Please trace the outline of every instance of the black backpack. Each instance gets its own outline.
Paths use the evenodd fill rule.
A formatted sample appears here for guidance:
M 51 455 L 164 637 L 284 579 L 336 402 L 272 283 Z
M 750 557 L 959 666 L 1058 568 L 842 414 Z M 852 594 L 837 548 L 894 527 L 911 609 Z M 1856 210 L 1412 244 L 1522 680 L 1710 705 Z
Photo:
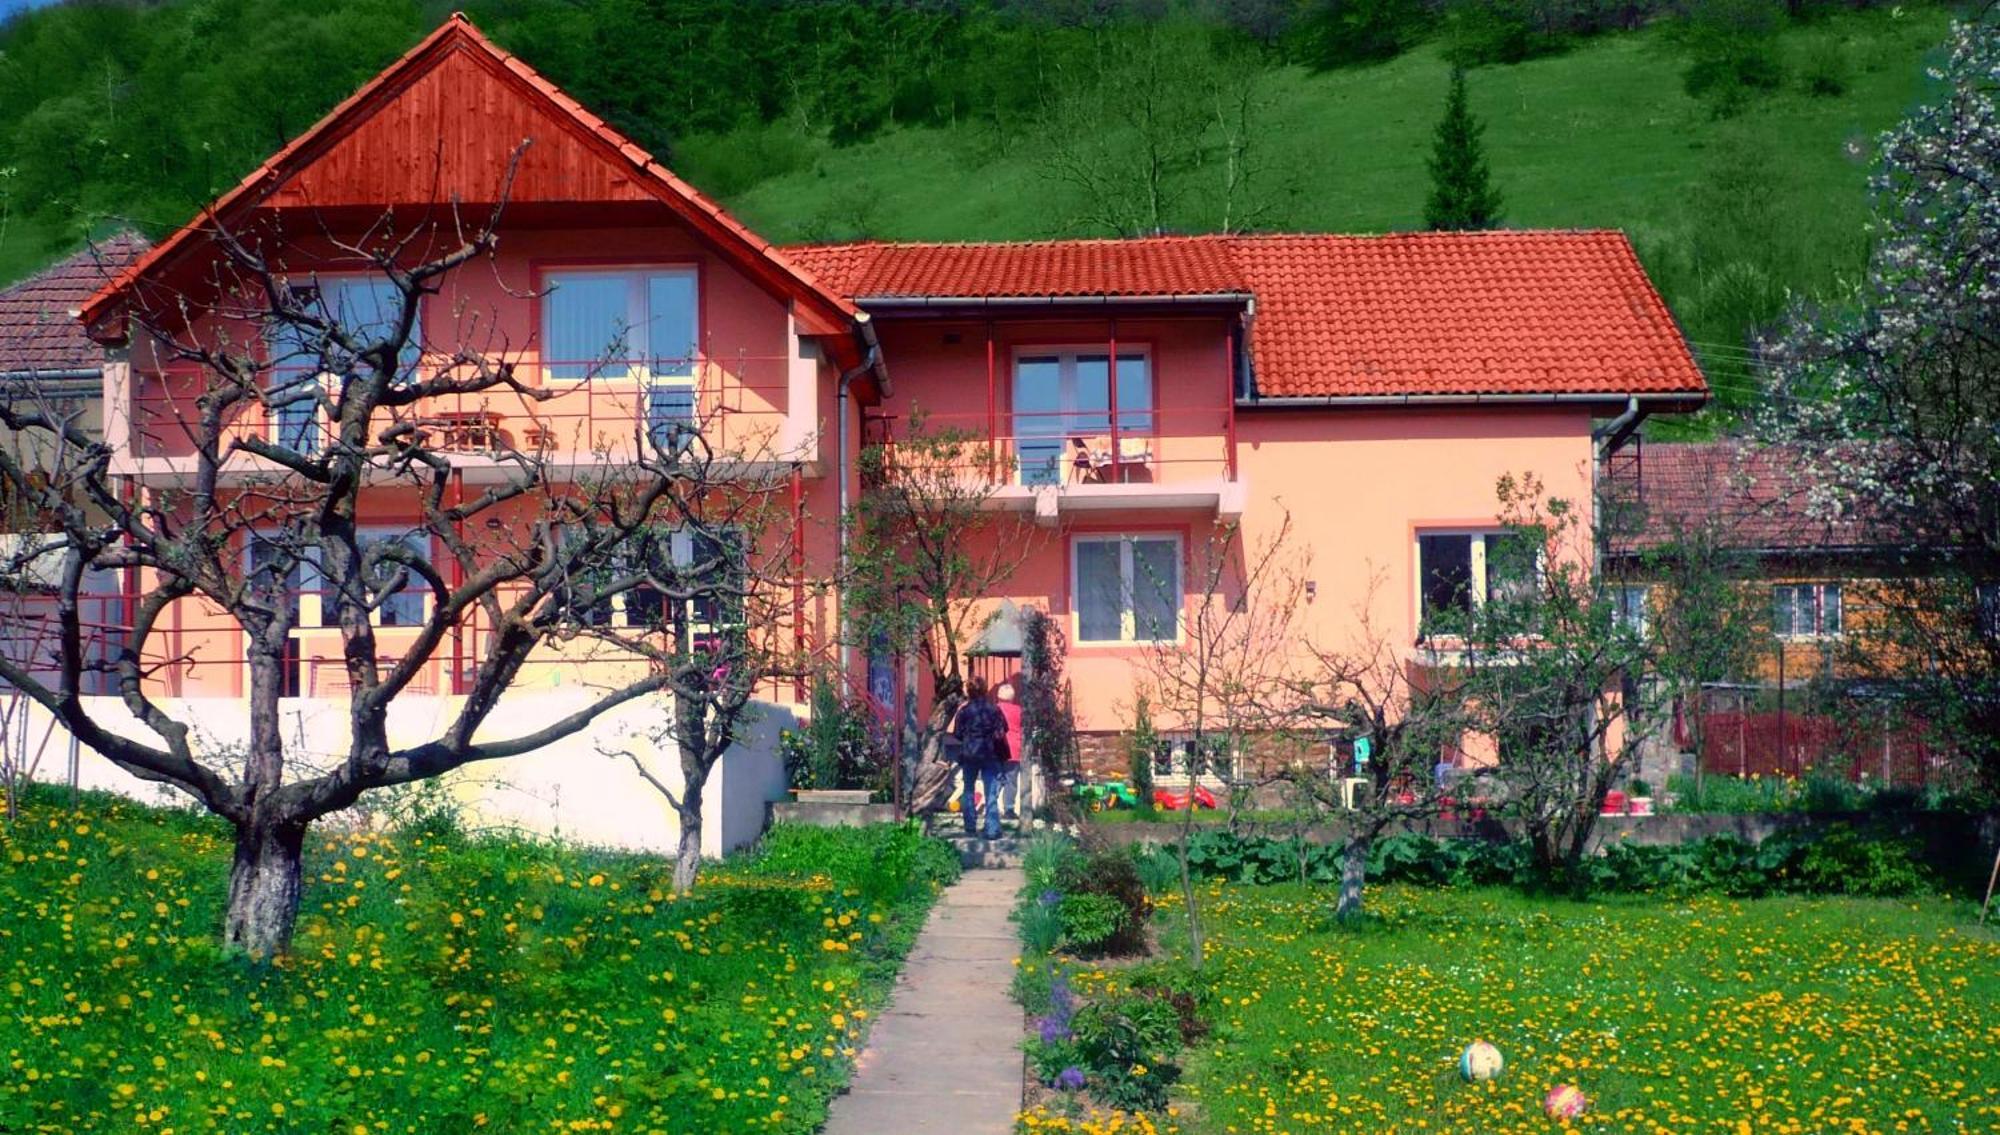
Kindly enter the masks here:
M 996 739 L 1004 735 L 1005 721 L 996 708 L 983 700 L 970 702 L 960 713 L 956 730 L 960 742 L 959 759 L 964 765 L 979 766 L 998 762 L 1000 755 Z

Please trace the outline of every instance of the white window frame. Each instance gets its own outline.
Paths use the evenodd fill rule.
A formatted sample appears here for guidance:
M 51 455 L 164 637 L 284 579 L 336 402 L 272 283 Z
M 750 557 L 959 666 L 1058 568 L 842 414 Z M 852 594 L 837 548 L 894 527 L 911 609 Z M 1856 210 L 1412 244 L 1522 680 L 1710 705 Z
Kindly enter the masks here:
M 1428 613 L 1425 609 L 1425 579 L 1423 559 L 1423 539 L 1429 537 L 1467 537 L 1471 540 L 1469 558 L 1471 601 L 1475 613 L 1486 605 L 1489 598 L 1490 584 L 1487 571 L 1487 543 L 1489 539 L 1522 536 L 1517 530 L 1497 526 L 1491 527 L 1417 528 L 1411 544 L 1413 570 L 1415 615 L 1417 627 L 1423 628 Z M 1536 555 L 1538 579 L 1544 566 L 1544 552 Z
M 1646 638 L 1650 629 L 1651 586 L 1646 584 L 1613 584 L 1612 589 L 1614 608 L 1619 624 L 1630 629 L 1641 638 Z
M 416 597 L 419 603 L 416 622 L 384 624 L 381 620 L 382 608 L 378 604 L 370 613 L 371 624 L 377 628 L 398 629 L 419 629 L 430 619 L 433 597 L 429 584 L 422 576 L 412 570 L 401 590 Z M 357 527 L 356 536 L 365 556 L 367 543 L 383 540 L 419 541 L 423 546 L 416 550 L 428 560 L 432 558 L 433 552 L 429 533 L 382 525 L 370 525 Z
M 1791 581 L 1772 584 L 1772 603 L 1774 614 L 1777 606 L 1777 594 L 1781 591 L 1808 592 L 1812 600 L 1812 625 L 1809 631 L 1798 631 L 1790 627 L 1774 629 L 1778 638 L 1788 641 L 1800 641 L 1838 639 L 1846 633 L 1845 595 L 1840 581 Z M 1839 626 L 1831 631 L 1826 630 L 1826 596 L 1829 588 L 1835 594 Z
M 1131 646 L 1178 644 L 1183 640 L 1185 608 L 1185 543 L 1180 533 L 1168 531 L 1136 531 L 1130 532 L 1075 534 L 1070 541 L 1069 555 L 1071 624 L 1072 641 L 1080 647 Z M 1175 602 L 1174 635 L 1170 638 L 1149 639 L 1137 637 L 1137 619 L 1132 591 L 1135 571 L 1133 543 L 1140 540 L 1171 543 L 1176 576 L 1173 589 Z M 1083 588 L 1080 551 L 1085 544 L 1118 543 L 1121 587 L 1120 637 L 1115 639 L 1085 639 L 1081 632 Z
M 550 268 L 542 273 L 538 334 L 545 351 L 553 339 L 550 330 L 551 305 L 548 297 L 556 293 L 567 278 L 619 279 L 626 285 L 625 354 L 623 358 L 545 360 L 542 367 L 545 381 L 551 385 L 590 382 L 630 383 L 651 389 L 665 386 L 694 387 L 699 366 L 703 316 L 700 271 L 694 264 L 656 264 L 623 266 Z M 649 300 L 650 282 L 661 277 L 683 277 L 692 283 L 694 341 L 684 345 L 687 355 L 660 356 L 654 351 Z M 622 362 L 628 371 L 623 377 L 612 378 L 600 375 L 560 376 L 555 370 L 596 362 Z M 662 362 L 680 365 L 661 368 Z
M 337 625 L 328 622 L 326 617 L 325 594 L 326 587 L 319 565 L 319 548 L 311 547 L 302 550 L 300 570 L 301 578 L 297 600 L 299 611 L 293 632 L 338 629 Z M 420 629 L 430 617 L 433 598 L 427 582 L 413 571 L 403 588 L 419 597 L 422 604 L 417 622 L 383 624 L 379 605 L 370 614 L 371 625 L 378 628 L 395 629 Z M 389 525 L 361 525 L 355 533 L 362 544 L 382 539 L 418 539 L 428 546 L 431 542 L 429 534 Z M 262 539 L 263 533 L 253 529 L 248 531 L 243 548 L 243 568 L 246 578 L 255 571 L 253 547 Z M 433 553 L 424 551 L 427 558 Z
M 1024 359 L 1054 357 L 1057 361 L 1062 402 L 1057 412 L 1066 423 L 1068 418 L 1082 412 L 1076 408 L 1076 375 L 1079 358 L 1094 355 L 1115 356 L 1108 342 L 1096 344 L 1069 343 L 1017 346 L 1013 349 L 1008 379 L 1008 419 L 1016 458 L 1014 476 L 1018 484 L 1042 484 L 1030 479 L 1028 468 L 1020 459 L 1020 444 L 1025 436 L 1019 411 L 1020 368 Z M 1110 405 L 1105 412 L 1109 422 L 1117 422 L 1122 415 L 1143 414 L 1150 425 L 1145 430 L 1118 430 L 1116 435 L 1157 439 L 1160 427 L 1159 380 L 1153 352 L 1149 344 L 1120 345 L 1115 353 L 1116 358 L 1136 357 L 1143 360 L 1148 380 L 1148 400 L 1145 407 Z M 1069 450 L 1072 434 L 1065 429 L 1061 434 L 1034 434 L 1033 441 L 1056 440 L 1059 444 L 1053 485 L 1062 483 L 1071 455 Z M 1046 413 L 1037 413 L 1038 422 Z
M 307 292 L 313 293 L 315 302 L 322 302 L 329 289 L 355 281 L 372 282 L 392 287 L 386 277 L 372 273 L 344 271 L 340 272 L 315 272 L 302 280 L 285 282 L 284 286 L 295 298 Z M 322 449 L 324 424 L 317 404 L 310 404 L 309 435 L 304 446 L 287 445 L 284 435 L 286 419 L 278 412 L 272 413 L 267 424 L 269 442 L 308 455 L 316 454 Z M 425 304 L 419 301 L 410 336 L 401 353 L 408 361 L 400 365 L 414 371 L 421 359 L 422 351 Z M 284 329 L 284 324 L 265 328 L 262 332 L 267 361 L 274 368 L 282 365 L 272 342 L 273 333 Z M 312 378 L 305 378 L 301 368 L 291 372 L 299 377 L 285 381 L 301 386 L 315 382 L 324 393 L 329 375 L 323 370 Z M 275 369 L 266 377 L 267 389 L 279 385 L 280 373 Z

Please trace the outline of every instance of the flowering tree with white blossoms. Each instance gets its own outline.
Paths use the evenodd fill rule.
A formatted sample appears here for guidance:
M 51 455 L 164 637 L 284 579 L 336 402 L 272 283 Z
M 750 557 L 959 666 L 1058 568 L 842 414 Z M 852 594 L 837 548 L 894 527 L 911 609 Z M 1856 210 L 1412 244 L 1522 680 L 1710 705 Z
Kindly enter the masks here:
M 2000 24 L 1990 15 L 1954 26 L 1949 60 L 1933 75 L 1945 85 L 1940 95 L 1883 136 L 1880 166 L 1871 185 L 1877 204 L 1872 259 L 1850 302 L 1831 310 L 1800 311 L 1773 355 L 1767 431 L 1813 455 L 1814 507 L 1825 515 L 1860 520 L 1905 559 L 1871 598 L 1874 643 L 1855 654 L 1904 691 L 1909 704 L 1977 765 L 1988 788 L 2000 787 L 2000 483 Z

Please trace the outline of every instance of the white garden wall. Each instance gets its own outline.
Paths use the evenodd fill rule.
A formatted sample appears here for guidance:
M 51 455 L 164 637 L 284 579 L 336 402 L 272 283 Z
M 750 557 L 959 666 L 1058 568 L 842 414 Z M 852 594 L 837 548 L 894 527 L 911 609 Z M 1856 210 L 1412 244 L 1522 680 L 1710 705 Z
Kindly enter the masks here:
M 607 713 L 590 728 L 523 756 L 467 766 L 443 779 L 471 828 L 511 828 L 588 844 L 639 850 L 672 850 L 678 843 L 678 828 L 666 800 L 639 776 L 626 752 L 639 753 L 652 774 L 678 792 L 681 778 L 670 745 L 655 746 L 648 738 L 666 712 L 666 699 L 653 697 Z M 788 708 L 760 703 L 745 740 L 730 750 L 707 782 L 703 811 L 703 853 L 715 857 L 754 841 L 764 828 L 767 802 L 786 798 L 786 779 L 777 750 L 777 734 L 796 723 Z M 282 726 L 291 767 L 326 765 L 345 749 L 348 703 L 343 699 L 285 699 Z M 69 780 L 70 736 L 41 708 L 20 699 L 4 724 L 9 755 L 31 767 L 35 779 L 58 784 Z M 244 702 L 223 698 L 162 699 L 166 713 L 191 725 L 199 750 L 227 761 L 248 733 Z M 528 733 L 577 710 L 592 696 L 584 690 L 534 689 L 506 695 L 479 734 L 479 739 L 496 739 Z M 392 704 L 390 719 L 391 744 L 414 744 L 437 736 L 456 713 L 462 698 L 405 695 Z M 78 747 L 77 780 L 80 788 L 109 790 L 151 803 L 184 803 L 182 793 L 135 778 L 88 748 Z M 86 698 L 94 716 L 123 733 L 155 741 L 115 697 Z

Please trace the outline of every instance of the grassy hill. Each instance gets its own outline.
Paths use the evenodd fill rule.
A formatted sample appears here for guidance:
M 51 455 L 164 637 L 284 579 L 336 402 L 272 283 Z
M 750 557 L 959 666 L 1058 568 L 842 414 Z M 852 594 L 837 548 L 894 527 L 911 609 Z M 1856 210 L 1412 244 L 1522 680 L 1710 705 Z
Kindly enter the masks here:
M 1038 94 L 1101 56 L 1129 52 L 1150 25 L 1026 29 L 977 4 L 956 15 L 914 4 L 870 9 L 861 1 L 780 6 L 758 21 L 723 3 L 708 14 L 720 31 L 697 46 L 711 82 L 657 64 L 684 29 L 666 12 L 615 0 L 572 6 L 534 0 L 472 2 L 481 25 L 775 238 L 1008 239 L 1102 233 L 1078 211 L 1078 193 L 1047 160 L 1066 137 L 1087 139 L 1102 164 L 1131 142 L 1116 89 L 1066 117 L 1050 114 Z M 1946 9 L 1914 5 L 1856 12 L 1830 10 L 1774 33 L 1782 81 L 1727 117 L 1683 91 L 1684 27 L 1675 22 L 1582 40 L 1565 53 L 1472 71 L 1470 88 L 1509 225 L 1627 229 L 1728 402 L 1746 403 L 1752 391 L 1746 345 L 1799 295 L 1830 295 L 1863 264 L 1871 140 L 1923 96 L 1925 59 L 1946 36 Z M 183 0 L 156 6 L 69 6 L 24 17 L 0 30 L 0 276 L 15 280 L 120 218 L 162 233 L 433 25 L 443 8 L 430 0 L 347 0 L 308 10 L 272 0 Z M 1435 40 L 1382 63 L 1317 72 L 1239 49 L 1255 105 L 1244 134 L 1259 175 L 1257 228 L 1365 232 L 1417 228 L 1428 183 L 1425 162 L 1448 71 Z M 1186 231 L 1214 227 L 1220 212 L 1203 204 L 1220 170 L 1212 138 L 1177 177 L 1188 201 L 1163 223 Z M 322 62 L 308 83 L 294 70 L 300 43 Z M 211 50 L 218 43 L 242 44 L 238 58 Z
M 1791 84 L 1722 119 L 1682 90 L 1680 57 L 1661 28 L 1591 41 L 1561 56 L 1475 70 L 1470 79 L 1474 109 L 1486 122 L 1488 155 L 1509 226 L 1606 227 L 1628 230 L 1727 403 L 1747 402 L 1751 383 L 1743 353 L 1748 335 L 1780 315 L 1790 294 L 1824 294 L 1860 271 L 1866 247 L 1867 182 L 1875 135 L 1897 121 L 1926 91 L 1925 61 L 1947 32 L 1948 16 L 1933 8 L 1903 13 L 1863 12 L 1783 33 L 1781 47 L 1795 59 L 1835 50 L 1846 62 L 1846 91 L 1817 97 Z M 911 239 L 1030 238 L 1061 235 L 1061 186 L 1049 182 L 1026 139 L 1004 148 L 976 130 L 908 129 L 845 149 L 822 148 L 806 168 L 754 184 L 729 202 L 753 226 L 785 239 L 865 235 Z M 1380 233 L 1421 227 L 1431 132 L 1442 105 L 1449 66 L 1432 44 L 1380 65 L 1314 74 L 1293 66 L 1269 73 L 1258 142 L 1295 185 L 1275 228 Z

